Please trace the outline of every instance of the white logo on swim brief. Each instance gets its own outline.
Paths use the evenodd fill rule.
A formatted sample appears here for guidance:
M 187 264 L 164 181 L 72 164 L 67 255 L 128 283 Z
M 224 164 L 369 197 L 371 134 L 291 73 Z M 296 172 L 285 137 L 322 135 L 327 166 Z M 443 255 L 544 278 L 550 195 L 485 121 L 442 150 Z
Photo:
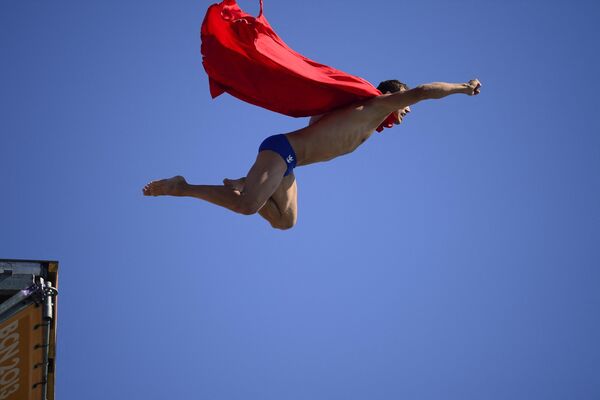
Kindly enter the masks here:
M 287 163 L 290 164 L 294 161 L 294 159 L 291 155 L 287 155 L 289 156 L 286 159 Z

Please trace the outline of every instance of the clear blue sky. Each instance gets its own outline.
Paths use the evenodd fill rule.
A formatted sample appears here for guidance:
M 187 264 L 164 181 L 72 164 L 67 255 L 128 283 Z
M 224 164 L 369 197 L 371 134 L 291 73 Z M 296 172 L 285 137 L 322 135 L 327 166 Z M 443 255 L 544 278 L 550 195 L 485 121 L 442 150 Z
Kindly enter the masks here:
M 244 217 L 193 199 L 143 198 L 141 188 L 148 180 L 182 174 L 192 183 L 216 183 L 245 174 L 263 137 L 296 129 L 308 121 L 274 114 L 226 96 L 211 101 L 199 51 L 199 28 L 209 1 L 73 1 L 5 0 L 0 3 L 0 229 L 0 258 L 59 259 L 61 268 L 56 399 L 352 400 L 357 399 L 600 399 L 600 124 L 598 119 L 600 7 L 593 1 L 330 1 L 304 0 L 300 2 L 265 0 L 265 13 L 278 34 L 294 49 L 314 59 L 372 81 L 396 78 L 413 85 L 434 81 L 462 82 L 478 76 L 484 86 L 480 97 L 459 96 L 417 105 L 403 124 L 374 137 L 350 156 L 296 170 L 300 197 L 298 226 L 286 232 L 272 230 L 259 216 Z M 242 0 L 239 5 L 256 15 L 258 0 Z

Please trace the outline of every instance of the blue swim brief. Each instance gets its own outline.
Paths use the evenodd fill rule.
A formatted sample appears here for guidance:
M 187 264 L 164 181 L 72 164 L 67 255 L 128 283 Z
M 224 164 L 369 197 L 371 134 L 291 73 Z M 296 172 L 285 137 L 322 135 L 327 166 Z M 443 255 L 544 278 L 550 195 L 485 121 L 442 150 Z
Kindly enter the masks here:
M 259 152 L 266 150 L 270 150 L 275 152 L 279 154 L 287 165 L 287 169 L 284 175 L 285 176 L 289 175 L 296 166 L 296 155 L 286 136 L 283 134 L 277 134 L 279 135 L 274 135 L 267 138 L 262 142 L 259 148 Z

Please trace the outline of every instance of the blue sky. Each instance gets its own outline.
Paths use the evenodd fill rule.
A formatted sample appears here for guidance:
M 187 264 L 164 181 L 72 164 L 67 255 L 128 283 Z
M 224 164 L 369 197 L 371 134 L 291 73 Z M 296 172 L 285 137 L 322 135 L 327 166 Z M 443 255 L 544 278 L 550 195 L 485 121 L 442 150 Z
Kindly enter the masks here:
M 245 175 L 264 136 L 296 130 L 308 122 L 271 113 L 227 96 L 211 100 L 199 52 L 199 27 L 209 2 L 107 1 L 7 1 L 0 3 L 0 104 L 3 111 L 0 120 L 0 258 L 57 259 L 60 264 L 57 399 L 393 399 L 594 399 L 600 397 L 600 290 L 600 124 L 597 119 L 599 7 L 595 2 L 390 1 L 265 2 L 265 14 L 278 34 L 293 48 L 307 56 L 374 82 L 395 77 L 413 86 L 432 81 L 462 82 L 477 76 L 485 86 L 480 97 L 457 96 L 416 105 L 402 125 L 375 136 L 353 154 L 331 162 L 298 169 L 299 225 L 287 232 L 271 230 L 258 216 L 244 217 L 193 199 L 141 197 L 141 189 L 148 180 L 182 174 L 192 183 L 214 183 Z M 240 0 L 241 7 L 257 15 L 258 1 Z

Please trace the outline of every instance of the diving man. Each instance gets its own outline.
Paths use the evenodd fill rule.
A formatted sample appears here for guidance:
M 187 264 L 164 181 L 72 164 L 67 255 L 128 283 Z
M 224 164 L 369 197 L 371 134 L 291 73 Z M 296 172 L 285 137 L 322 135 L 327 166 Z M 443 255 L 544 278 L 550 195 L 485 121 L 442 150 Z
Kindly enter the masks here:
M 411 89 L 397 80 L 384 81 L 377 87 L 383 94 L 347 107 L 319 116 L 311 117 L 308 126 L 293 132 L 269 137 L 261 144 L 256 160 L 245 177 L 235 180 L 225 179 L 222 185 L 191 185 L 181 176 L 149 182 L 143 189 L 143 194 L 147 196 L 175 196 L 192 197 L 212 203 L 238 213 L 248 215 L 258 213 L 276 229 L 288 229 L 294 226 L 297 220 L 297 185 L 293 170 L 297 167 L 330 160 L 352 152 L 368 139 L 382 122 L 392 113 L 395 117 L 395 124 L 400 124 L 405 116 L 411 111 L 410 106 L 427 99 L 440 99 L 453 94 L 462 94 L 473 96 L 480 93 L 481 83 L 475 79 L 465 83 L 444 83 L 440 82 L 421 85 Z

